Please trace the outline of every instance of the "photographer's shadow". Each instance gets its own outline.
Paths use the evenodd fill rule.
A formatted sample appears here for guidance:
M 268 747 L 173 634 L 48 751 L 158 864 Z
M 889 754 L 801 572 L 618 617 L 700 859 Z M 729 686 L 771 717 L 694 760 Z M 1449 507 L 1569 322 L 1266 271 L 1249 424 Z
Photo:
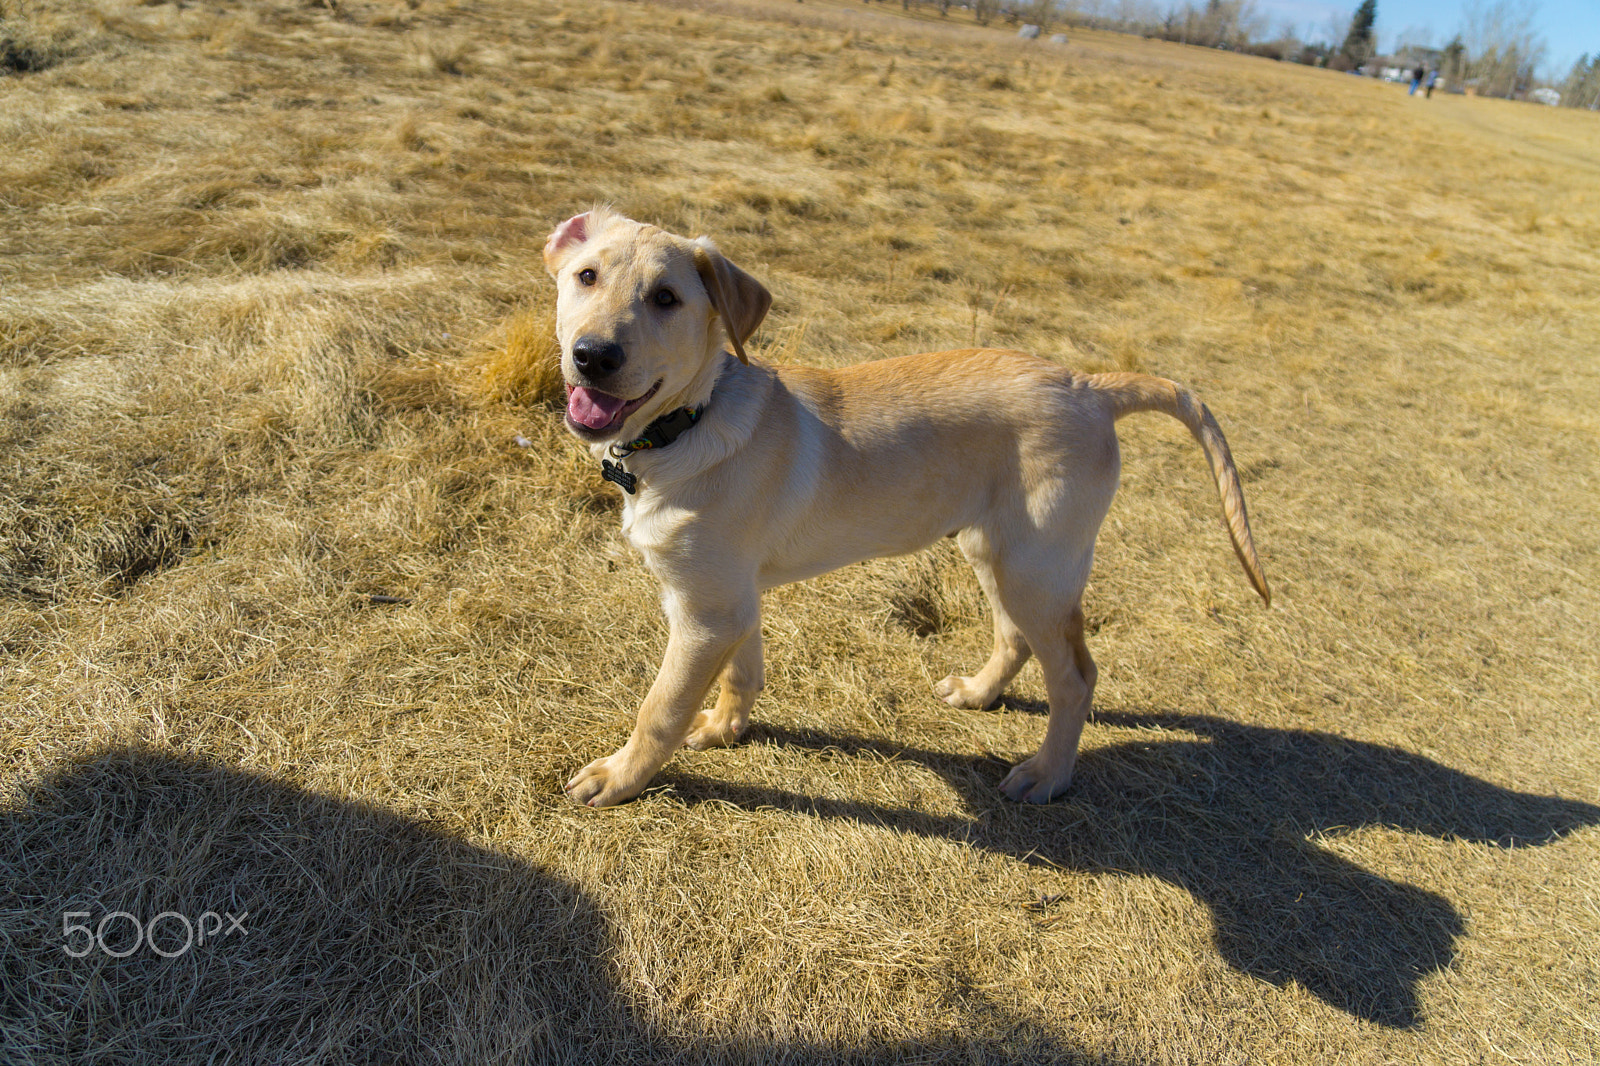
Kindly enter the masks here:
M 590 1062 L 618 1043 L 618 1032 L 648 1048 L 651 1039 L 618 1000 L 603 961 L 608 927 L 584 893 L 562 878 L 379 809 L 311 792 L 272 778 L 149 746 L 93 752 L 56 770 L 0 815 L 0 969 L 10 987 L 0 998 L 0 1060 L 8 1060 L 8 1038 L 53 1061 L 272 1062 Z
M 1509 791 L 1400 749 L 1314 732 L 1264 729 L 1206 716 L 1101 712 L 1094 722 L 1146 732 L 1136 740 L 1083 751 L 1072 789 L 1052 806 L 1032 807 L 1005 802 L 995 787 L 1008 767 L 998 759 L 964 758 L 870 739 L 756 725 L 751 741 L 915 760 L 940 774 L 960 793 L 970 812 L 967 817 L 939 817 L 915 810 L 817 798 L 758 786 L 732 786 L 675 771 L 662 775 L 688 802 L 709 799 L 882 825 L 894 830 L 948 838 L 1031 862 L 1090 872 L 1154 876 L 1188 891 L 1213 914 L 1217 949 L 1233 968 L 1280 986 L 1292 980 L 1333 1007 L 1375 1023 L 1404 1028 L 1420 1024 L 1417 983 L 1450 963 L 1464 922 L 1458 910 L 1439 892 L 1383 878 L 1319 844 L 1318 838 L 1377 826 L 1502 849 L 1548 844 L 1577 828 L 1600 824 L 1600 806 Z
M 51 1061 L 447 1064 L 516 1063 L 544 1066 L 650 1062 L 889 1062 L 913 1053 L 923 1060 L 1010 1061 L 1013 1042 L 1033 1061 L 1076 1063 L 1092 1058 L 1047 1033 L 974 1038 L 958 1026 L 908 1042 L 811 1044 L 700 1030 L 691 1019 L 645 1020 L 619 985 L 610 923 L 582 888 L 540 865 L 468 843 L 415 820 L 219 763 L 150 747 L 117 747 L 66 762 L 0 807 L 0 1062 Z

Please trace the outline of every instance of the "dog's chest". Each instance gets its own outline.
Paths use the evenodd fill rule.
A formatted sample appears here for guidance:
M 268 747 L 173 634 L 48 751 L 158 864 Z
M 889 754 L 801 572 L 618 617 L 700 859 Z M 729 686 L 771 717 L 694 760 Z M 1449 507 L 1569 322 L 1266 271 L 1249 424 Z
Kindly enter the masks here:
M 663 566 L 682 554 L 682 530 L 692 518 L 691 512 L 685 508 L 673 505 L 655 493 L 643 493 L 638 496 L 625 500 L 621 528 L 630 545 L 642 555 L 648 567 L 659 575 Z

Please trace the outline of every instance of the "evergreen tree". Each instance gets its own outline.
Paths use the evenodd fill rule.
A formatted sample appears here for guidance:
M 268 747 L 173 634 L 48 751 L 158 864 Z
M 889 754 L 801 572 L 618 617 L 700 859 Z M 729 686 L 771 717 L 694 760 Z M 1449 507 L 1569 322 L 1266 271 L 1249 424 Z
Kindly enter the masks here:
M 1452 90 L 1458 92 L 1463 90 L 1466 68 L 1466 48 L 1459 33 L 1444 47 L 1441 58 L 1441 75 L 1446 85 Z
M 1348 33 L 1340 50 L 1358 66 L 1374 53 L 1374 29 L 1376 18 L 1376 0 L 1362 0 L 1351 21 Z
M 1586 54 L 1578 59 L 1561 88 L 1562 102 L 1565 106 L 1600 110 L 1600 53 L 1592 58 Z

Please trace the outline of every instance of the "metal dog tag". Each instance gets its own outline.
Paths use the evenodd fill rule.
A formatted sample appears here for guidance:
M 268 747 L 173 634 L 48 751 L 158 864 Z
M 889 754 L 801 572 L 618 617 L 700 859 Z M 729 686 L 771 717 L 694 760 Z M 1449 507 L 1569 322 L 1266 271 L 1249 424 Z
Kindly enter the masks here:
M 602 479 L 618 484 L 627 494 L 636 494 L 637 476 L 628 472 L 618 463 L 614 463 L 607 459 L 602 459 Z

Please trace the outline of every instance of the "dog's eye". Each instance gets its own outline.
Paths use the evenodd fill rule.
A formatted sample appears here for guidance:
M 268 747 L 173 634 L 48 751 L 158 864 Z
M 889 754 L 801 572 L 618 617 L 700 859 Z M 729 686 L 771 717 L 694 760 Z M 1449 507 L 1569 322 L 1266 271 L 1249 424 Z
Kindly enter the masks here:
M 597 279 L 597 272 L 592 268 L 586 268 L 578 272 L 577 276 L 581 284 L 585 286 L 590 286 L 594 285 Z
M 657 291 L 653 297 L 654 303 L 659 307 L 671 307 L 677 304 L 679 301 L 675 293 L 668 289 L 664 288 Z

